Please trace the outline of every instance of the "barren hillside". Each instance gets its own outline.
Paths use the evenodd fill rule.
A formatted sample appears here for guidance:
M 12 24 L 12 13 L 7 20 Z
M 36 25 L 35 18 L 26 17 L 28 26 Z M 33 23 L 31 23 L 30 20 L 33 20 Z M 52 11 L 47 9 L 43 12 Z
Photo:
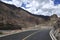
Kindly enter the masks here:
M 4 28 L 10 29 L 18 29 L 30 27 L 34 27 L 36 25 L 45 24 L 46 22 L 46 24 L 50 23 L 50 20 L 52 23 L 51 19 L 53 19 L 53 21 L 57 19 L 59 17 L 55 16 L 57 17 L 51 16 L 52 17 L 49 16 L 37 15 L 32 14 L 29 12 L 19 7 L 19 8 L 13 5 L 7 4 L 0 1 L 0 29 L 6 29 Z M 55 19 L 54 20 L 54 18 L 55 18 Z M 8 28 L 8 27 L 9 27 L 10 28 Z

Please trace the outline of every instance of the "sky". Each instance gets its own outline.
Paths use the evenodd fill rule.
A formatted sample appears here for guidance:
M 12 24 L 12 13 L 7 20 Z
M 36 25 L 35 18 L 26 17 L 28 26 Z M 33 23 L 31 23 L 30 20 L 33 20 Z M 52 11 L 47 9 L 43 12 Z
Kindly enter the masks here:
M 14 6 L 20 7 L 32 13 L 32 14 L 41 15 L 50 16 L 54 14 L 57 14 L 60 18 L 60 0 L 0 0 L 6 3 L 16 5 Z

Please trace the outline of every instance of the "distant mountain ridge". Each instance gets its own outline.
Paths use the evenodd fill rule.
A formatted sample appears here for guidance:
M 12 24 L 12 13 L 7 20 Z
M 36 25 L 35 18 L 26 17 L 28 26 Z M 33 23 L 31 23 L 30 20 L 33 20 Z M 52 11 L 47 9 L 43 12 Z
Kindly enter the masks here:
M 13 26 L 16 28 L 18 26 L 23 28 L 30 27 L 34 27 L 36 25 L 42 24 L 49 21 L 50 20 L 50 16 L 39 15 L 35 15 L 19 7 L 17 7 L 13 5 L 7 4 L 3 2 L 0 1 L 0 25 L 1 23 L 6 24 L 8 23 L 16 26 Z M 2 26 L 0 29 L 3 28 Z

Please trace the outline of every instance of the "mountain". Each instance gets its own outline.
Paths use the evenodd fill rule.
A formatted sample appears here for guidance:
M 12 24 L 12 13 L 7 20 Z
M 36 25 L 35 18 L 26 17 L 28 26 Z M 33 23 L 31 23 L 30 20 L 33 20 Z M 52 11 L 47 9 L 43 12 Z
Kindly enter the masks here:
M 50 16 L 39 15 L 35 15 L 19 7 L 13 6 L 15 5 L 7 4 L 5 3 L 0 1 L 0 29 L 6 29 L 4 28 L 9 29 L 20 29 L 18 28 L 22 29 L 21 28 L 34 27 L 35 25 L 44 24 L 44 23 L 49 21 L 50 20 Z

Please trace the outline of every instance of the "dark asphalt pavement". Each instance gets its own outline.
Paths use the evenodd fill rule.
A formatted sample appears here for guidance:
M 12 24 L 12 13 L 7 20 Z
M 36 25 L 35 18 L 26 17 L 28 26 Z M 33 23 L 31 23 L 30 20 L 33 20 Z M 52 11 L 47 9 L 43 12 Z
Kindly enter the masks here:
M 52 40 L 49 34 L 49 31 L 51 30 L 43 30 L 27 38 L 26 40 Z
M 34 32 L 39 31 L 37 30 L 33 30 L 31 31 L 27 31 L 15 34 L 3 37 L 0 37 L 0 40 L 21 40 L 27 36 L 33 33 Z
M 3 37 L 0 37 L 0 40 L 21 40 L 31 34 L 35 32 L 36 32 L 38 33 L 34 34 L 27 38 L 26 40 L 51 40 L 50 35 L 49 37 L 49 32 L 50 30 L 33 30 L 31 31 L 27 31 L 15 34 Z M 38 32 L 36 31 L 40 31 Z

